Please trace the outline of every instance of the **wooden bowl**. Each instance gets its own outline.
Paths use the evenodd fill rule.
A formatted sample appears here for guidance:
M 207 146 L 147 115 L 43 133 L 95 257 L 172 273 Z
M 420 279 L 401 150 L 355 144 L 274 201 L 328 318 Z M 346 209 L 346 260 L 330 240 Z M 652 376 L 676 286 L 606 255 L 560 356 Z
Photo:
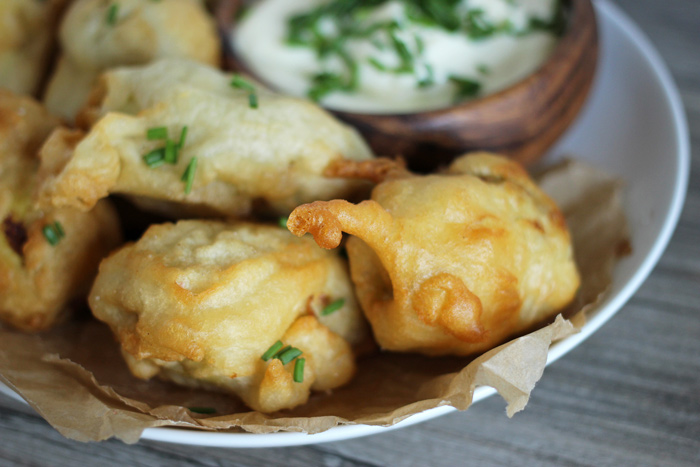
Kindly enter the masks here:
M 568 26 L 548 60 L 535 72 L 523 80 L 504 90 L 484 97 L 443 109 L 405 114 L 364 114 L 331 110 L 336 116 L 355 127 L 361 132 L 377 155 L 403 156 L 414 170 L 430 170 L 447 163 L 456 156 L 472 150 L 487 150 L 508 155 L 526 165 L 539 159 L 573 122 L 587 97 L 596 70 L 598 51 L 598 35 L 595 15 L 591 0 L 565 0 L 568 11 Z M 217 21 L 224 40 L 224 66 L 230 70 L 252 74 L 236 56 L 229 38 L 235 15 L 241 4 L 241 0 L 222 0 L 216 11 Z

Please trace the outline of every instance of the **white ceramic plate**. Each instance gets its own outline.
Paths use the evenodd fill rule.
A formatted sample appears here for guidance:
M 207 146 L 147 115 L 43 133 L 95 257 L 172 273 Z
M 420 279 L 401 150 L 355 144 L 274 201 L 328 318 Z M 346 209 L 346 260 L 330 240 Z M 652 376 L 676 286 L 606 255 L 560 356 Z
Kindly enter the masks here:
M 633 253 L 618 264 L 615 271 L 612 291 L 604 302 L 589 315 L 589 321 L 579 333 L 553 345 L 549 351 L 547 364 L 552 363 L 584 340 L 615 314 L 640 286 L 657 262 L 670 239 L 680 214 L 688 181 L 690 155 L 688 129 L 677 88 L 658 54 L 645 36 L 627 16 L 614 5 L 604 0 L 596 2 L 601 38 L 601 55 L 598 74 L 590 98 L 578 120 L 548 156 L 551 161 L 562 155 L 574 155 L 624 179 L 626 183 L 625 206 L 632 234 Z M 352 425 L 337 427 L 315 435 L 299 433 L 248 434 L 242 433 L 221 433 L 169 428 L 154 428 L 143 431 L 143 439 L 174 443 L 223 447 L 268 447 L 302 445 L 342 440 L 379 433 L 415 424 L 455 410 L 451 407 L 440 407 L 410 417 L 391 427 Z M 474 403 L 495 393 L 490 387 L 479 387 L 474 394 Z M 23 399 L 0 383 L 0 391 L 17 399 Z

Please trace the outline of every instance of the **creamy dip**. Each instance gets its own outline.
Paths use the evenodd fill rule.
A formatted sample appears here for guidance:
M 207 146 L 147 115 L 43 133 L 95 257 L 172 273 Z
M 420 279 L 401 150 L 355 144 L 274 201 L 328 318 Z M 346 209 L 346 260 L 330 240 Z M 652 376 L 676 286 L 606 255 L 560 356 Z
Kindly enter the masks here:
M 407 113 L 447 107 L 463 100 L 484 96 L 506 88 L 534 72 L 551 54 L 563 26 L 561 0 L 260 0 L 247 11 L 232 33 L 236 53 L 253 74 L 274 88 L 292 95 L 307 96 L 332 109 L 366 113 Z

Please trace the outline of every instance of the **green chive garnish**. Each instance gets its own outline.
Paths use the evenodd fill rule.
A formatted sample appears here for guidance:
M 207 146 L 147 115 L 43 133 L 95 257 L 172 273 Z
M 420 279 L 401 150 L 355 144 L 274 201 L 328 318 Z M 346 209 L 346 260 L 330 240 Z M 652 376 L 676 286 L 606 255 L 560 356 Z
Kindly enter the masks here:
M 159 140 L 165 140 L 165 146 L 154 150 L 143 156 L 144 161 L 151 169 L 159 166 L 166 162 L 173 165 L 177 163 L 179 158 L 179 153 L 184 145 L 188 130 L 188 126 L 184 126 L 181 131 L 179 142 L 176 142 L 168 138 L 168 131 L 166 127 L 156 127 L 148 129 L 146 135 L 148 141 Z
M 484 16 L 485 12 L 479 8 L 468 10 L 466 17 L 466 29 L 470 38 L 475 39 L 483 39 L 491 36 L 498 32 L 498 28 L 494 25 L 488 22 Z
M 255 86 L 240 76 L 238 75 L 234 75 L 230 84 L 232 87 L 243 90 L 248 91 L 249 107 L 254 109 L 258 108 L 258 99 Z
M 59 238 L 61 238 L 65 237 L 65 232 L 61 224 L 57 221 L 54 223 L 54 227 L 59 236 Z
M 284 229 L 287 229 L 288 217 L 280 217 L 278 221 L 279 226 Z
M 57 245 L 60 240 L 57 234 L 52 226 L 45 226 L 42 231 L 44 236 L 49 243 L 53 246 Z
M 278 341 L 269 348 L 261 357 L 262 361 L 267 361 L 271 359 L 283 346 L 282 342 L 278 340 Z
M 109 7 L 107 13 L 106 20 L 108 25 L 115 25 L 117 21 L 119 6 L 117 3 L 112 3 Z
M 150 168 L 155 168 L 165 163 L 165 148 L 160 148 L 154 150 L 143 156 L 144 163 Z
M 302 383 L 304 379 L 305 358 L 298 358 L 295 363 L 293 375 L 293 380 L 298 383 Z
M 477 69 L 479 72 L 480 73 L 484 75 L 489 75 L 490 73 L 490 68 L 486 65 L 482 64 L 478 66 Z
M 164 159 L 166 163 L 175 164 L 177 161 L 177 150 L 174 141 L 167 139 L 164 154 Z
M 321 313 L 322 316 L 326 316 L 331 314 L 337 311 L 344 306 L 345 302 L 345 298 L 341 298 L 331 303 L 324 308 Z
M 285 365 L 304 353 L 295 347 L 292 347 L 287 350 L 279 355 L 277 358 L 281 361 L 283 365 Z
M 43 227 L 42 232 L 45 238 L 51 246 L 55 246 L 59 243 L 61 239 L 65 237 L 65 233 L 60 223 L 56 222 L 53 224 L 47 225 Z
M 413 64 L 414 58 L 412 54 L 404 42 L 396 35 L 395 31 L 392 30 L 390 34 L 391 41 L 401 61 L 401 65 L 394 71 L 401 73 L 413 72 Z
M 458 101 L 459 100 L 475 97 L 480 92 L 482 84 L 478 82 L 471 79 L 455 76 L 450 76 L 449 79 L 452 83 L 456 85 L 457 89 L 456 97 Z
M 189 407 L 188 409 L 192 412 L 200 414 L 212 414 L 216 413 L 216 409 L 215 409 L 211 407 Z
M 280 350 L 274 354 L 272 358 L 279 358 L 280 356 L 281 355 L 293 347 L 290 345 L 286 345 L 288 346 L 285 346 Z
M 168 135 L 168 131 L 166 127 L 158 127 L 152 128 L 147 130 L 147 139 L 150 141 L 167 139 Z
M 375 57 L 371 57 L 368 59 L 368 63 L 374 67 L 376 69 L 380 71 L 387 71 L 388 67 L 382 63 L 377 59 Z
M 197 157 L 193 157 L 190 161 L 181 179 L 181 180 L 185 182 L 185 194 L 190 194 L 192 187 L 197 167 Z
M 181 129 L 180 139 L 178 143 L 178 148 L 181 149 L 184 145 L 188 132 L 188 126 L 186 125 Z
M 256 94 L 254 93 L 250 93 L 248 97 L 249 97 L 249 107 L 255 109 L 259 108 L 258 107 L 258 99 Z
M 425 65 L 425 70 L 426 74 L 423 78 L 419 80 L 418 85 L 419 88 L 423 88 L 431 86 L 435 84 L 433 68 L 430 64 Z
M 231 86 L 232 86 L 239 89 L 243 89 L 251 92 L 255 91 L 255 89 L 253 85 L 249 82 L 240 76 L 238 75 L 234 75 L 231 82 Z

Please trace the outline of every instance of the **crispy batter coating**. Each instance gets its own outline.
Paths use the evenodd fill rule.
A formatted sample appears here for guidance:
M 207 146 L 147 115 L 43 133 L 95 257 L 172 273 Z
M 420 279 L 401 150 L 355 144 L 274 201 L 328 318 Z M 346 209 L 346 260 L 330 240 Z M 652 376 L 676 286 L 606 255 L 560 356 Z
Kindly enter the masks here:
M 579 277 L 574 263 L 570 237 L 562 215 L 555 204 L 534 183 L 519 164 L 484 152 L 458 158 L 444 175 L 412 176 L 401 169 L 386 171 L 389 178 L 374 189 L 372 199 L 356 205 L 340 200 L 313 203 L 298 207 L 289 218 L 288 227 L 296 236 L 310 232 L 321 247 L 330 248 L 337 246 L 344 231 L 352 235 L 347 244 L 352 276 L 360 302 L 380 345 L 387 350 L 420 352 L 431 355 L 466 355 L 487 350 L 553 314 L 571 302 L 579 286 Z M 352 163 L 342 170 L 353 173 Z
M 35 94 L 44 75 L 53 41 L 54 24 L 55 18 L 62 7 L 64 0 L 29 1 L 25 0 L 2 0 L 0 4 L 0 86 L 20 94 Z
M 120 240 L 120 231 L 116 214 L 105 200 L 88 213 L 69 208 L 38 210 L 34 208 L 32 198 L 39 162 L 37 155 L 40 145 L 58 123 L 57 119 L 51 116 L 37 103 L 31 99 L 14 95 L 8 91 L 0 89 L 0 319 L 26 331 L 40 331 L 48 328 L 65 315 L 64 311 L 71 300 L 86 295 L 92 279 L 96 274 L 98 263 Z M 54 247 L 49 243 L 43 232 L 44 228 L 58 222 L 65 234 Z
M 243 223 L 234 224 L 199 220 L 152 226 L 137 243 L 124 247 L 103 262 L 88 301 L 95 316 L 110 325 L 121 344 L 128 366 L 137 377 L 147 379 L 157 375 L 183 385 L 221 390 L 237 395 L 251 408 L 265 413 L 301 405 L 308 399 L 310 390 L 327 390 L 343 385 L 353 376 L 355 369 L 353 347 L 360 348 L 368 338 L 368 329 L 354 297 L 346 265 L 337 255 L 320 249 L 309 239 L 298 239 L 281 227 Z M 261 356 L 278 340 L 302 350 L 306 363 L 303 383 L 293 382 L 294 361 L 283 365 L 280 360 L 262 361 Z M 325 316 L 321 314 L 326 304 L 341 298 L 345 300 L 341 309 Z
M 86 102 L 91 88 L 103 71 L 118 66 L 144 64 L 166 57 L 182 57 L 217 66 L 220 59 L 220 45 L 214 22 L 199 0 L 161 0 L 156 2 L 140 0 L 121 0 L 117 2 L 105 0 L 77 0 L 72 3 L 60 26 L 60 42 L 63 54 L 49 84 L 45 98 L 47 109 L 71 122 Z
M 104 75 L 92 109 L 85 118 L 97 121 L 84 139 L 76 144 L 75 135 L 67 132 L 53 136 L 43 152 L 42 176 L 45 181 L 41 194 L 42 204 L 89 209 L 99 199 L 113 192 L 131 195 L 147 207 L 175 216 L 215 214 L 240 218 L 253 212 L 284 216 L 300 204 L 320 199 L 346 198 L 367 182 L 325 177 L 323 171 L 330 163 L 341 159 L 362 160 L 371 158 L 371 153 L 359 135 L 310 102 L 271 93 L 257 88 L 258 108 L 249 106 L 249 91 L 231 86 L 231 76 L 209 67 L 185 60 L 164 60 L 146 67 L 117 69 Z M 177 163 L 149 167 L 144 161 L 144 155 L 165 145 L 165 140 L 147 140 L 147 130 L 164 127 L 173 141 L 178 142 L 184 126 L 189 129 Z M 190 194 L 186 193 L 182 176 L 195 156 L 197 163 Z M 63 156 L 68 152 L 74 153 L 68 160 Z

